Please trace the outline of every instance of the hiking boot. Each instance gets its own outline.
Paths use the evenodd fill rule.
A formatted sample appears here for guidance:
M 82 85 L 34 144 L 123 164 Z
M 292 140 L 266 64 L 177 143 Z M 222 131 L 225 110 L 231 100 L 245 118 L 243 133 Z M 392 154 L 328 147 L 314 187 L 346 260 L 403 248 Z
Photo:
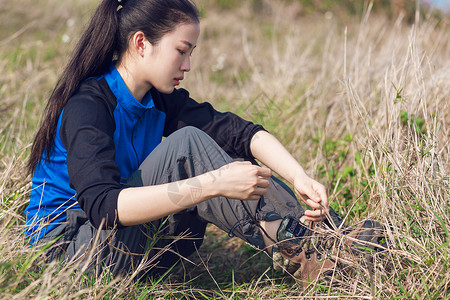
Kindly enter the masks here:
M 370 252 L 379 252 L 382 248 L 380 241 L 383 236 L 383 227 L 377 222 L 367 220 L 353 227 L 342 229 L 340 227 L 342 222 L 336 214 L 329 220 L 321 222 L 307 222 L 303 223 L 290 217 L 285 217 L 282 221 L 277 233 L 278 242 L 272 248 L 275 271 L 288 273 L 300 281 L 305 287 L 311 282 L 317 281 L 321 275 L 330 276 L 338 278 L 347 271 L 362 258 L 370 264 L 372 262 Z

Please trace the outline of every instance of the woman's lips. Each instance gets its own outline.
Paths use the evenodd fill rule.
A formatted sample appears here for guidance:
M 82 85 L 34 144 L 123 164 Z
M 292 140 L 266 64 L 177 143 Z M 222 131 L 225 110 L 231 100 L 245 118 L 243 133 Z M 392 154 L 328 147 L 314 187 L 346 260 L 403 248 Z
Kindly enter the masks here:
M 185 78 L 183 77 L 176 77 L 178 78 L 174 78 L 174 83 L 175 85 L 179 85 L 180 84 L 180 80 L 181 81 Z

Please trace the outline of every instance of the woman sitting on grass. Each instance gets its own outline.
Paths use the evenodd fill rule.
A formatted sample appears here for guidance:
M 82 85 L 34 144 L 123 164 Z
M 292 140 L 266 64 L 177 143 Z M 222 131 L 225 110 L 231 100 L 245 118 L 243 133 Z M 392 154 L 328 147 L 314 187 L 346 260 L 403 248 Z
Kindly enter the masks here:
M 335 247 L 316 238 L 313 243 L 307 238 L 318 233 L 308 229 L 311 223 L 333 227 L 340 225 L 340 219 L 329 207 L 324 186 L 311 178 L 281 144 L 261 126 L 242 119 L 234 114 L 217 112 L 209 103 L 196 103 L 185 89 L 174 89 L 191 69 L 190 59 L 200 32 L 197 8 L 188 0 L 103 0 L 90 21 L 49 99 L 44 118 L 34 141 L 29 162 L 33 185 L 30 202 L 26 210 L 26 233 L 32 244 L 39 245 L 58 240 L 49 257 L 66 259 L 81 258 L 94 250 L 93 261 L 100 270 L 106 265 L 115 276 L 134 272 L 145 256 L 152 262 L 153 268 L 143 269 L 143 274 L 167 270 L 181 258 L 191 254 L 201 245 L 206 226 L 209 222 L 255 246 L 274 254 L 276 268 L 295 273 L 297 277 L 315 279 L 323 270 L 332 268 L 335 264 L 329 259 L 321 259 L 321 252 Z M 272 170 L 292 184 L 297 194 L 311 209 L 305 211 L 287 186 L 272 176 Z M 254 159 L 261 161 L 268 168 L 258 166 Z M 161 252 L 156 251 L 165 247 L 170 250 Z M 175 239 L 183 233 L 187 238 Z M 332 217 L 322 222 L 331 213 Z

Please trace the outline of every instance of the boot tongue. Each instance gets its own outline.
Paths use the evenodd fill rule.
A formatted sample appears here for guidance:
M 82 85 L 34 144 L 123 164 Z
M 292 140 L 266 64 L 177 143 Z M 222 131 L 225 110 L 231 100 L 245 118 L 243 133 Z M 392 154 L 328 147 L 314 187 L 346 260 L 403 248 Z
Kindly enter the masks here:
M 289 240 L 294 243 L 299 244 L 298 238 L 303 237 L 308 230 L 309 230 L 310 224 L 304 224 L 297 219 L 286 215 L 282 221 L 277 231 L 277 240 L 280 242 L 285 240 Z

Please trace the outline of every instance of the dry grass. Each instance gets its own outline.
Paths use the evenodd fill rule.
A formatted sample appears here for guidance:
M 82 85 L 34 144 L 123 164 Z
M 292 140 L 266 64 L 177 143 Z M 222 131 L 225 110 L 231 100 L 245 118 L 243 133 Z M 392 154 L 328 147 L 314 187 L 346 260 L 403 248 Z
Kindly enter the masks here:
M 114 281 L 106 275 L 97 279 L 87 278 L 72 271 L 78 267 L 77 262 L 63 267 L 44 263 L 39 253 L 29 248 L 21 232 L 30 184 L 23 172 L 29 144 L 48 95 L 75 40 L 95 2 L 85 0 L 72 2 L 19 0 L 3 3 L 0 10 L 0 175 L 0 294 L 5 298 L 132 298 L 145 297 L 190 298 L 282 298 L 417 298 L 436 299 L 449 297 L 450 273 L 448 269 L 450 214 L 449 164 L 450 108 L 450 51 L 448 18 L 438 21 L 420 16 L 413 26 L 388 20 L 384 17 L 366 12 L 359 18 L 336 18 L 333 14 L 305 16 L 295 1 L 266 1 L 264 10 L 255 15 L 249 5 L 230 10 L 216 10 L 206 0 L 201 37 L 193 58 L 193 69 L 184 82 L 194 98 L 211 101 L 218 109 L 232 110 L 244 117 L 262 123 L 281 140 L 310 173 L 326 184 L 332 204 L 351 223 L 370 217 L 386 225 L 390 247 L 388 254 L 377 259 L 373 276 L 362 266 L 356 270 L 353 277 L 331 288 L 317 285 L 306 291 L 289 281 L 280 280 L 270 269 L 270 259 L 247 248 L 238 240 L 229 240 L 211 227 L 200 256 L 191 258 L 198 266 L 189 263 L 163 282 L 143 283 L 127 280 Z M 234 270 L 223 275 L 223 270 Z

